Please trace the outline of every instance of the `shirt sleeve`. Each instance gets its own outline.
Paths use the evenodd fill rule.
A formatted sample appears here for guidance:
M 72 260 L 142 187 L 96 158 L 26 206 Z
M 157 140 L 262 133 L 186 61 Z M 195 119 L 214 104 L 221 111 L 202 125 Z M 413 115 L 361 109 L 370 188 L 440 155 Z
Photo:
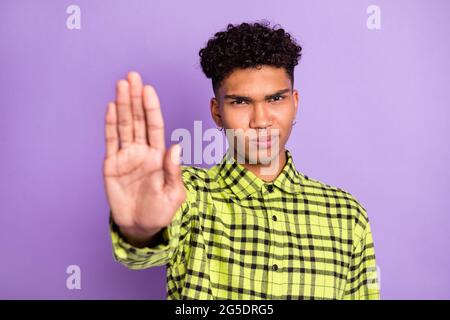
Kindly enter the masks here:
M 171 223 L 166 227 L 162 229 L 158 242 L 148 247 L 139 248 L 134 246 L 127 241 L 120 232 L 119 227 L 114 223 L 110 210 L 109 223 L 109 229 L 112 242 L 112 251 L 114 260 L 122 264 L 130 269 L 136 270 L 149 268 L 155 266 L 161 266 L 167 264 L 177 253 L 179 248 L 183 247 L 183 242 L 189 237 L 190 231 L 190 222 L 192 195 L 191 188 L 186 188 L 187 195 L 186 199 L 177 211 Z M 186 173 L 183 173 L 183 178 L 186 178 Z
M 361 219 L 357 224 L 356 229 L 363 229 L 361 236 L 357 236 L 353 249 L 348 275 L 343 297 L 344 300 L 380 300 L 379 272 L 376 263 L 373 238 L 368 218 L 364 211 Z M 361 222 L 362 219 L 366 222 Z

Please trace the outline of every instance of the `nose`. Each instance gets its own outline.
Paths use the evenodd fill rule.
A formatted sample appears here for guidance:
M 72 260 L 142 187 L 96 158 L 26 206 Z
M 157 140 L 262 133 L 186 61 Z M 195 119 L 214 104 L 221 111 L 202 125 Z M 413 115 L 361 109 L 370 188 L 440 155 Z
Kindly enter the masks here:
M 265 129 L 271 126 L 272 124 L 270 113 L 269 111 L 265 105 L 265 103 L 256 103 L 253 108 L 253 112 L 250 123 L 250 127 L 254 129 Z

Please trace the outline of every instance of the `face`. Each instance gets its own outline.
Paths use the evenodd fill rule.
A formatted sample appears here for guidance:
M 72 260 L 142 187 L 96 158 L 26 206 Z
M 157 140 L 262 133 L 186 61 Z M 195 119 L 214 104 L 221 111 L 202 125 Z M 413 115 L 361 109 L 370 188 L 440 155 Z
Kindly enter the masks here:
M 296 116 L 298 105 L 298 91 L 292 89 L 291 81 L 284 68 L 278 68 L 270 66 L 263 66 L 259 68 L 236 69 L 224 80 L 216 93 L 216 97 L 211 99 L 211 113 L 217 126 L 224 127 L 230 147 L 241 161 L 251 164 L 267 164 L 278 157 L 285 149 L 285 145 L 290 135 L 292 124 Z

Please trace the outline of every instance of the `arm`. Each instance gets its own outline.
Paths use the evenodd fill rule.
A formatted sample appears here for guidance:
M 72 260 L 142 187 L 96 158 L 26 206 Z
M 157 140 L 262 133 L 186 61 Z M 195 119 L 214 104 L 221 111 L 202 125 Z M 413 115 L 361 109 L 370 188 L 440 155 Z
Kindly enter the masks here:
M 345 300 L 379 300 L 380 298 L 379 277 L 376 263 L 373 239 L 369 222 L 364 210 L 362 217 L 356 228 L 357 230 L 361 229 L 363 230 L 360 236 L 357 236 L 356 240 L 353 246 L 353 250 L 343 298 Z M 363 223 L 363 227 L 359 225 Z
M 133 268 L 141 268 L 166 261 L 173 255 L 173 244 L 178 242 L 180 222 L 189 210 L 186 192 L 183 182 L 180 161 L 180 145 L 174 145 L 166 151 L 164 137 L 164 125 L 159 100 L 154 88 L 148 85 L 144 86 L 139 73 L 129 72 L 127 80 L 118 80 L 116 87 L 116 102 L 109 102 L 105 120 L 106 155 L 103 166 L 104 183 L 110 210 L 110 227 L 114 250 L 114 255 L 117 260 Z M 166 251 L 163 260 L 161 252 Z

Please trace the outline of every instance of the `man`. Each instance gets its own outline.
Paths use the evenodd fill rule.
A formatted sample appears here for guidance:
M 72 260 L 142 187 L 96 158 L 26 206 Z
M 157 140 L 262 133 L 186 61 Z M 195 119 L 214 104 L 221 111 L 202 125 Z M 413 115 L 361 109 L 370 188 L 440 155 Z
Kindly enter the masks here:
M 126 80 L 118 80 L 116 101 L 109 103 L 106 119 L 106 158 L 104 164 L 105 186 L 111 210 L 110 225 L 114 258 L 132 270 L 167 265 L 167 299 L 379 299 L 373 240 L 367 213 L 354 197 L 347 192 L 310 178 L 296 170 L 291 154 L 285 147 L 298 109 L 298 91 L 293 88 L 294 67 L 298 64 L 302 48 L 281 28 L 271 27 L 266 23 L 228 25 L 227 30 L 216 33 L 199 53 L 204 74 L 212 80 L 214 95 L 210 103 L 211 114 L 218 127 L 246 134 L 232 136 L 229 149 L 221 162 L 208 169 L 180 165 L 180 145 L 165 148 L 163 119 L 157 95 L 152 86 L 144 85 L 138 73 L 130 72 Z

